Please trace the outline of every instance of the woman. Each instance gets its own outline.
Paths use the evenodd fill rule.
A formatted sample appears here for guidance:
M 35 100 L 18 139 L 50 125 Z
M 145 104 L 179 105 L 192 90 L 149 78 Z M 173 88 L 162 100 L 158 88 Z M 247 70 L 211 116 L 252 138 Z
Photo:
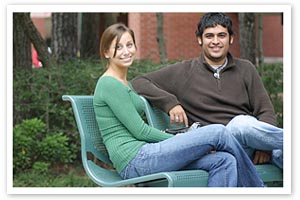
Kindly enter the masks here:
M 140 98 L 132 88 L 131 84 L 127 80 L 127 71 L 133 62 L 136 54 L 136 45 L 133 31 L 122 24 L 114 24 L 106 29 L 102 36 L 100 44 L 100 54 L 102 59 L 107 67 L 105 73 L 99 78 L 94 95 L 94 104 L 95 112 L 102 136 L 112 162 L 114 166 L 122 178 L 126 179 L 159 172 L 192 169 L 197 169 L 206 170 L 209 174 L 208 187 L 263 187 L 263 183 L 259 177 L 252 163 L 236 140 L 228 133 L 223 125 L 209 125 L 183 134 L 173 135 L 166 133 L 149 126 L 142 120 L 141 116 L 143 113 L 143 104 Z M 215 149 L 215 153 L 210 152 Z

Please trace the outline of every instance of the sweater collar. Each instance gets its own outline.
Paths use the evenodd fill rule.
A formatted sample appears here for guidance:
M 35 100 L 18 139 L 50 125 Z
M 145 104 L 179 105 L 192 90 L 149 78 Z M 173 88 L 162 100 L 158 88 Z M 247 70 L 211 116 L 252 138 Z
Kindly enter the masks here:
M 232 55 L 228 52 L 227 54 L 227 58 L 228 62 L 226 68 L 226 69 L 231 68 L 235 66 L 235 63 L 234 63 Z M 201 53 L 199 59 L 200 63 L 201 63 L 208 69 L 212 71 L 214 71 L 212 67 L 207 63 L 204 57 L 203 53 Z

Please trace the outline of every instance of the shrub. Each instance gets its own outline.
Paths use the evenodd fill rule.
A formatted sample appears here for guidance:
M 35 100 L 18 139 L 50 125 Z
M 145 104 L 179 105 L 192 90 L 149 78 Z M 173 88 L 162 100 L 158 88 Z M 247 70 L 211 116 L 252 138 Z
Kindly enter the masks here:
M 66 164 L 72 162 L 75 156 L 72 152 L 72 148 L 68 142 L 68 137 L 63 135 L 62 133 L 46 133 L 45 128 L 45 123 L 38 119 L 35 118 L 30 120 L 25 120 L 20 124 L 16 125 L 13 130 L 13 166 L 14 174 L 18 173 L 25 170 L 33 168 L 35 170 L 41 172 L 46 172 L 49 166 L 58 163 Z
M 92 95 L 99 76 L 103 73 L 105 69 L 98 60 L 91 60 L 79 61 L 78 60 L 53 68 L 41 68 L 30 71 L 25 69 L 19 68 L 14 69 L 13 74 L 13 103 L 14 141 L 14 170 L 18 171 L 32 167 L 38 156 L 41 162 L 47 158 L 52 162 L 58 159 L 57 155 L 53 155 L 60 151 L 64 152 L 66 156 L 62 156 L 60 162 L 70 162 L 76 155 L 78 160 L 80 159 L 80 142 L 79 135 L 73 114 L 70 104 L 61 100 L 62 95 L 66 94 L 75 95 Z M 282 83 L 282 64 L 265 64 L 257 68 L 262 77 L 265 86 L 269 94 L 277 115 L 279 127 L 282 127 L 283 114 Z M 137 61 L 128 69 L 128 79 L 159 69 L 165 66 L 148 61 Z M 39 152 L 39 148 L 45 149 L 44 153 Z M 38 145 L 35 143 L 44 141 L 43 142 L 47 143 Z M 23 123 L 23 119 L 34 119 L 27 121 Z M 22 124 L 22 128 L 18 128 L 17 124 Z M 54 142 L 60 140 L 61 144 Z M 64 148 L 67 142 L 68 148 Z M 45 152 L 47 148 L 49 152 Z
M 277 120 L 278 124 L 279 127 L 283 127 L 283 66 L 284 65 L 276 63 L 278 64 L 264 64 L 258 67 L 258 71 L 260 74 L 265 87 L 268 93 L 272 103 L 274 107 L 275 112 L 277 116 Z

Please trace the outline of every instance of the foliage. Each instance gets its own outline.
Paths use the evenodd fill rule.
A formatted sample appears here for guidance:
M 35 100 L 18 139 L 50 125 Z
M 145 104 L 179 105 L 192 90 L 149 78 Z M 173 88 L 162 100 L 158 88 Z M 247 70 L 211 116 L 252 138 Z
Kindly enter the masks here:
M 14 127 L 13 131 L 14 139 L 13 144 L 14 160 L 14 186 L 84 186 L 92 184 L 87 177 L 80 178 L 73 174 L 72 169 L 69 174 L 61 173 L 58 174 L 53 172 L 53 166 L 59 162 L 73 164 L 80 159 L 80 140 L 78 131 L 70 104 L 61 100 L 62 95 L 66 94 L 75 95 L 92 95 L 99 76 L 103 73 L 105 69 L 101 64 L 99 60 L 73 60 L 67 64 L 61 65 L 58 67 L 33 69 L 32 71 L 21 68 L 14 68 L 13 75 L 13 117 Z M 282 128 L 283 108 L 282 78 L 283 70 L 282 64 L 265 64 L 257 68 L 260 74 L 274 106 L 278 119 L 278 123 Z M 129 68 L 128 75 L 129 80 L 139 75 L 160 69 L 165 66 L 148 61 L 136 61 L 133 66 Z M 41 173 L 44 178 L 40 179 Z
M 62 95 L 66 94 L 81 95 L 92 95 L 99 76 L 103 73 L 105 69 L 99 65 L 100 61 L 87 60 L 83 62 L 79 60 L 75 60 L 70 63 L 53 68 L 41 68 L 30 71 L 22 68 L 14 69 L 13 90 L 14 94 L 13 98 L 14 102 L 13 106 L 14 136 L 14 172 L 17 173 L 33 167 L 38 171 L 45 171 L 46 166 L 41 163 L 35 164 L 36 161 L 47 162 L 51 163 L 60 162 L 66 163 L 71 162 L 74 157 L 77 158 L 73 160 L 80 160 L 80 140 L 79 135 L 70 104 L 61 100 Z M 162 66 L 145 61 L 135 62 L 135 64 L 129 71 L 129 79 L 141 74 L 157 69 Z M 68 150 L 64 148 L 67 144 Z M 60 154 L 64 151 L 64 155 Z
M 46 173 L 48 168 L 52 164 L 57 163 L 61 163 L 65 164 L 70 163 L 74 159 L 74 155 L 72 155 L 72 146 L 68 142 L 68 137 L 60 133 L 46 133 L 45 124 L 40 120 L 35 118 L 30 120 L 25 120 L 20 124 L 16 125 L 13 130 L 13 167 L 14 173 L 16 173 L 32 168 L 36 171 Z
M 274 107 L 275 112 L 277 116 L 277 120 L 278 124 L 279 127 L 283 127 L 283 65 L 281 64 L 264 64 L 260 66 L 257 69 L 260 74 L 263 81 L 265 87 L 268 93 L 272 103 Z

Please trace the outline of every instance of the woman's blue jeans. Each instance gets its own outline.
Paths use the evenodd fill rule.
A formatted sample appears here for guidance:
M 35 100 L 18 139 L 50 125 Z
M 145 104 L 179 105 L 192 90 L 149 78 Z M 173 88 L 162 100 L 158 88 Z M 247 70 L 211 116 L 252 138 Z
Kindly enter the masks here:
M 282 169 L 283 167 L 283 129 L 258 120 L 254 117 L 247 115 L 239 115 L 234 118 L 228 123 L 226 127 L 230 133 L 232 133 L 234 137 L 238 140 L 244 149 L 251 159 L 253 159 L 254 153 L 256 149 L 261 150 L 272 151 L 272 158 L 271 162 L 273 163 Z
M 225 126 L 216 124 L 214 125 L 210 125 L 181 134 L 176 135 L 173 137 L 157 143 L 149 143 L 144 145 L 133 160 L 128 164 L 120 174 L 125 179 L 151 174 L 161 172 L 194 169 L 200 169 L 209 172 L 208 187 L 264 187 L 262 180 L 260 179 L 252 162 L 239 143 L 227 130 Z M 211 153 L 212 150 L 217 150 L 215 153 Z

